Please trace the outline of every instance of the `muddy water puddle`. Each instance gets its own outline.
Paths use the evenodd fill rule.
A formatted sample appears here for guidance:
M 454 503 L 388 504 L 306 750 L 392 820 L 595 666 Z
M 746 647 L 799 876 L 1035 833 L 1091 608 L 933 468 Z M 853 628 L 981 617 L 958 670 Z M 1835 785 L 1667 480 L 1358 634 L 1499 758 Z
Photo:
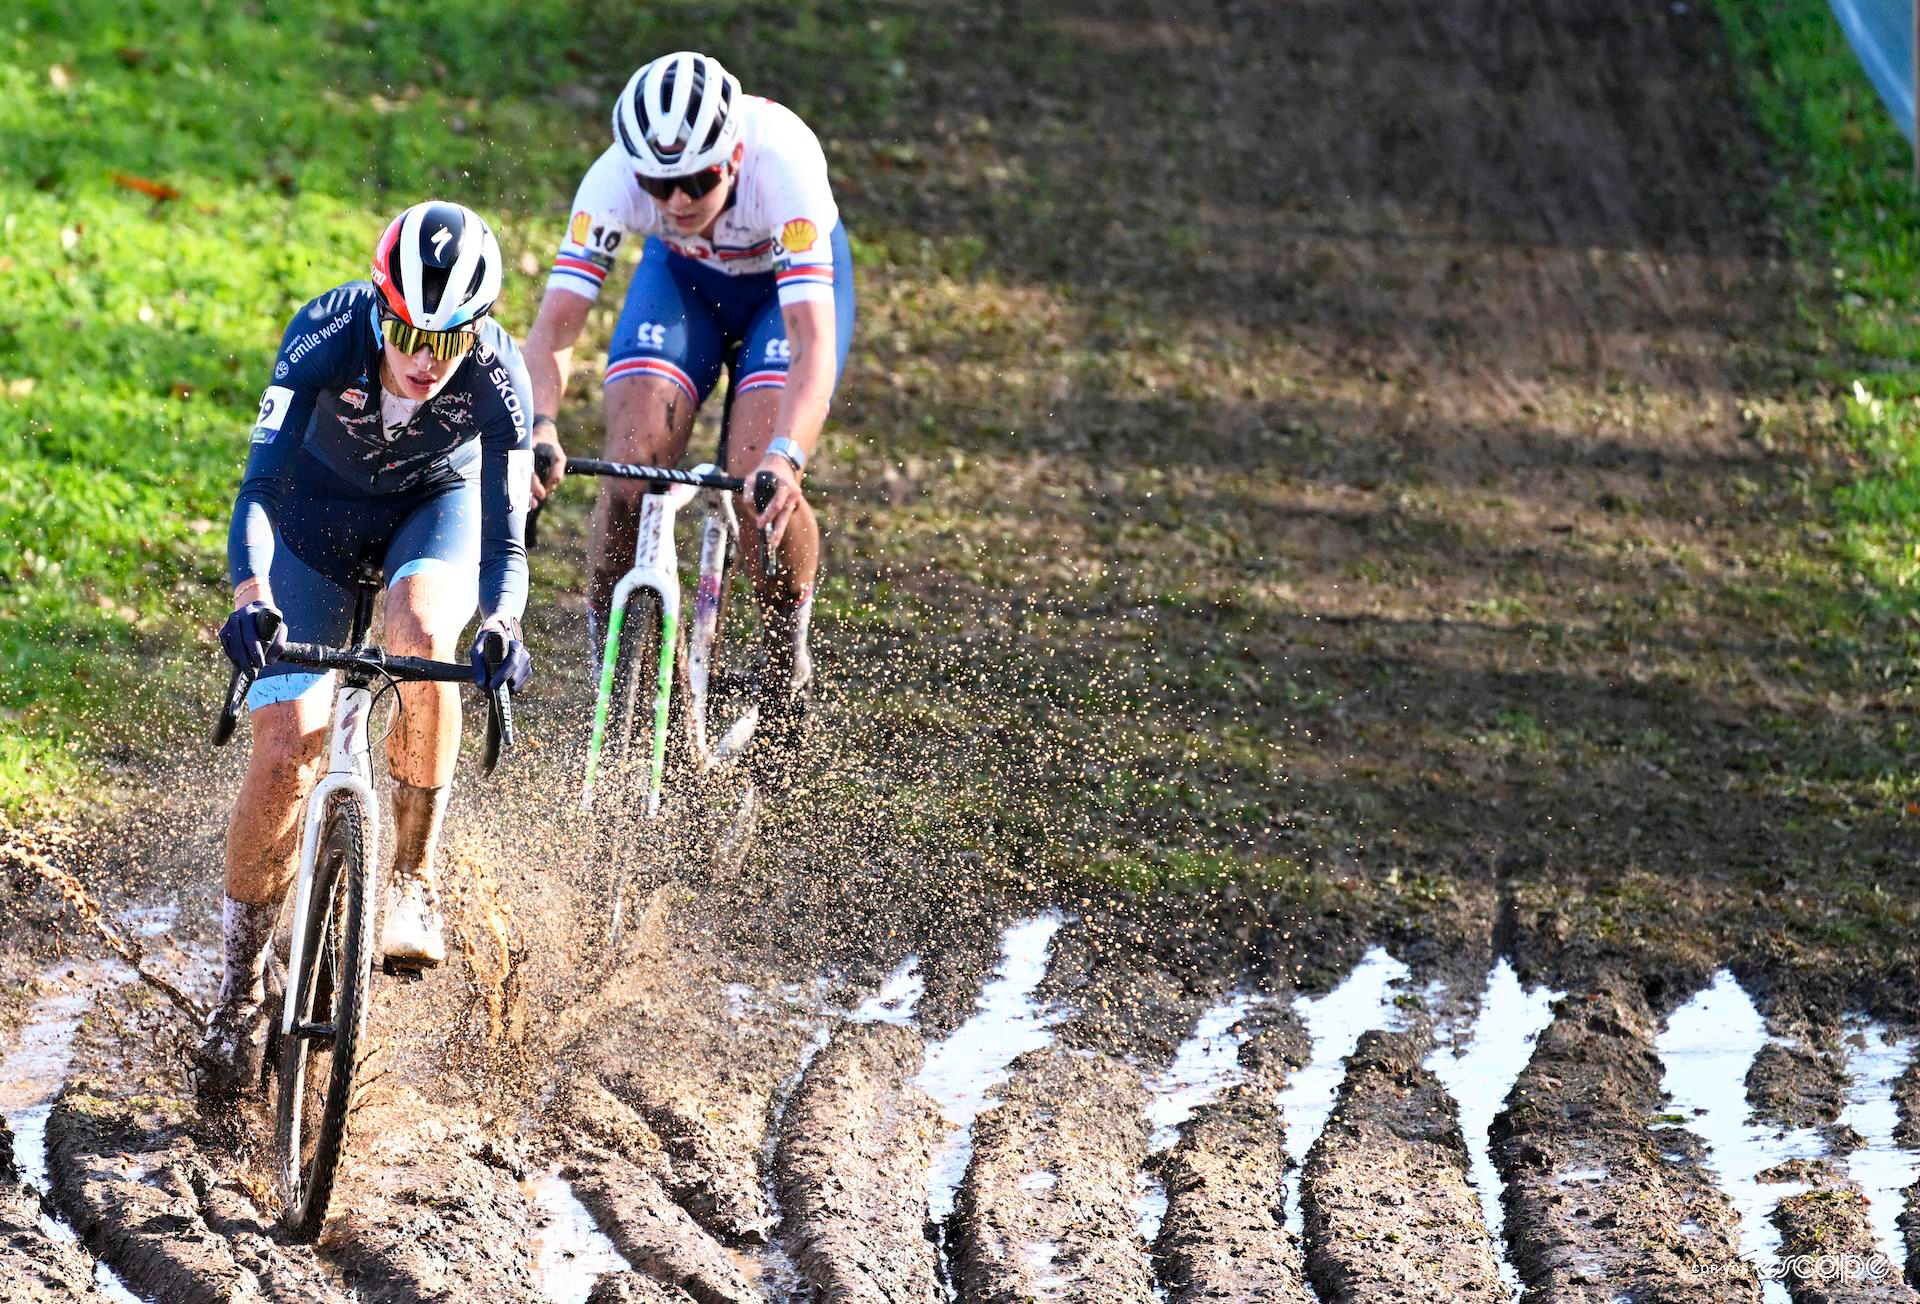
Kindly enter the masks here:
M 1161 1154 L 1176 1142 L 1180 1125 L 1229 1088 L 1244 1081 L 1247 1075 L 1240 1062 L 1240 1052 L 1249 1035 L 1243 1024 L 1247 1016 L 1267 998 L 1238 992 L 1208 1010 L 1197 1020 L 1192 1034 L 1179 1045 L 1169 1066 L 1148 1079 L 1149 1156 Z M 1150 1247 L 1158 1233 L 1169 1205 L 1163 1183 L 1149 1172 L 1143 1172 L 1137 1210 L 1137 1233 Z
M 521 1191 L 543 1218 L 535 1237 L 536 1279 L 543 1296 L 554 1304 L 583 1304 L 603 1274 L 628 1270 L 630 1266 L 579 1200 L 571 1184 L 554 1171 L 522 1182 Z
M 1846 1047 L 1850 1082 L 1840 1124 L 1859 1133 L 1866 1143 L 1847 1156 L 1847 1173 L 1867 1197 L 1869 1224 L 1873 1231 L 1876 1250 L 1896 1265 L 1906 1262 L 1906 1246 L 1899 1222 L 1908 1189 L 1920 1175 L 1920 1153 L 1898 1147 L 1893 1138 L 1898 1116 L 1892 1089 L 1914 1058 L 1915 1043 L 1893 1039 L 1881 1025 L 1863 1022 L 1855 1027 Z
M 1655 1043 L 1665 1069 L 1662 1086 L 1673 1101 L 1674 1112 L 1655 1121 L 1682 1124 L 1706 1145 L 1705 1159 L 1739 1216 L 1741 1256 L 1761 1269 L 1764 1304 L 1788 1304 L 1790 1294 L 1771 1269 L 1779 1262 L 1783 1245 L 1771 1214 L 1780 1200 L 1809 1190 L 1807 1183 L 1761 1181 L 1761 1174 L 1784 1162 L 1825 1158 L 1831 1151 L 1822 1133 L 1810 1128 L 1783 1128 L 1753 1120 L 1746 1096 L 1745 1079 L 1759 1052 L 1774 1040 L 1754 1004 L 1730 973 L 1720 970 L 1709 985 L 1674 1013 Z M 1906 1259 L 1898 1223 L 1906 1189 L 1920 1174 L 1920 1154 L 1897 1147 L 1893 1138 L 1896 1116 L 1892 1087 L 1913 1058 L 1914 1044 L 1891 1039 L 1879 1025 L 1855 1023 L 1844 1048 L 1849 1084 L 1840 1123 L 1861 1134 L 1866 1143 L 1845 1158 L 1844 1168 L 1865 1194 L 1877 1249 L 1897 1264 Z
M 50 1110 L 71 1065 L 73 1040 L 99 989 L 118 986 L 132 980 L 133 971 L 116 962 L 85 963 L 64 963 L 42 974 L 42 983 L 53 990 L 31 1006 L 17 1046 L 0 1061 L 0 1111 L 12 1135 L 12 1157 L 24 1183 L 44 1197 L 51 1190 L 45 1134 Z M 140 1304 L 140 1300 L 105 1263 L 95 1261 L 94 1280 L 102 1296 L 119 1304 Z M 48 1237 L 77 1244 L 81 1239 L 70 1225 L 48 1211 L 44 1202 L 38 1228 Z
M 1010 1063 L 1021 1054 L 1045 1048 L 1052 1041 L 1054 1029 L 1070 1012 L 1037 1002 L 1035 993 L 1045 975 L 1054 938 L 1066 919 L 1061 913 L 1051 912 L 1012 924 L 1002 934 L 999 964 L 977 999 L 974 1013 L 945 1039 L 928 1045 L 921 1071 L 912 1081 L 935 1101 L 952 1130 L 936 1152 L 929 1179 L 928 1221 L 939 1229 L 942 1272 L 952 1299 L 951 1273 L 947 1271 L 946 1235 L 960 1185 L 972 1155 L 972 1125 L 1008 1077 Z
M 1489 975 L 1475 1018 L 1444 1046 L 1437 1046 L 1424 1063 L 1456 1103 L 1461 1130 L 1469 1152 L 1469 1180 L 1475 1190 L 1503 1282 L 1514 1301 L 1523 1291 L 1519 1273 L 1508 1256 L 1504 1232 L 1503 1186 L 1491 1156 L 1490 1127 L 1531 1056 L 1536 1039 L 1550 1022 L 1552 1005 L 1562 994 L 1543 987 L 1530 992 L 1523 988 L 1510 962 L 1502 956 Z
M 1382 948 L 1373 947 L 1336 988 L 1319 997 L 1296 996 L 1293 1007 L 1307 1029 L 1310 1046 L 1309 1062 L 1292 1075 L 1279 1096 L 1286 1150 L 1296 1172 L 1303 1170 L 1308 1152 L 1325 1127 L 1345 1073 L 1344 1060 L 1354 1052 L 1364 1032 L 1399 1028 L 1401 1017 L 1394 1000 L 1395 988 L 1409 978 L 1409 968 Z M 1284 1227 L 1297 1239 L 1303 1234 L 1301 1184 L 1297 1179 L 1286 1186 Z

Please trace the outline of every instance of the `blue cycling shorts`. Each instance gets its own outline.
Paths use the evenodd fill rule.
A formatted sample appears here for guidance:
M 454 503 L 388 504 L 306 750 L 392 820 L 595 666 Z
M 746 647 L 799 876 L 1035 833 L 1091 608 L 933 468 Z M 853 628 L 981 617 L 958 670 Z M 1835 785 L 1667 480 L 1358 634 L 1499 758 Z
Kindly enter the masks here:
M 712 392 L 724 364 L 730 370 L 733 394 L 784 386 L 790 353 L 773 272 L 735 277 L 673 252 L 655 235 L 647 238 L 610 343 L 605 384 L 636 375 L 655 375 L 671 380 L 698 406 Z M 835 225 L 829 240 L 833 255 L 837 385 L 850 351 L 855 314 L 854 282 L 850 247 L 843 223 Z
M 436 585 L 460 586 L 469 609 L 477 608 L 480 554 L 480 492 L 477 478 L 468 478 L 406 494 L 372 497 L 346 492 L 331 473 L 303 456 L 297 465 L 303 474 L 285 486 L 275 518 L 276 543 L 269 576 L 273 597 L 285 620 L 290 641 L 338 645 L 351 634 L 356 576 L 365 558 L 380 561 L 388 588 L 413 575 L 431 575 Z M 302 697 L 331 683 L 331 674 L 275 664 L 264 668 L 247 696 L 249 710 Z

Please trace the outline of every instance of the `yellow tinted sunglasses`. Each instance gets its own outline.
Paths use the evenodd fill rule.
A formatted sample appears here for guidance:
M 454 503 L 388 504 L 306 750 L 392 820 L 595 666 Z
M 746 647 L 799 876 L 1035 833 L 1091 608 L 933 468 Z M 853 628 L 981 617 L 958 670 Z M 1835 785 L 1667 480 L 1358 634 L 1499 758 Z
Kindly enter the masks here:
M 382 314 L 383 333 L 386 341 L 403 353 L 410 356 L 425 348 L 437 359 L 448 360 L 464 357 L 477 343 L 477 332 L 469 327 L 443 331 L 421 330 L 389 314 Z

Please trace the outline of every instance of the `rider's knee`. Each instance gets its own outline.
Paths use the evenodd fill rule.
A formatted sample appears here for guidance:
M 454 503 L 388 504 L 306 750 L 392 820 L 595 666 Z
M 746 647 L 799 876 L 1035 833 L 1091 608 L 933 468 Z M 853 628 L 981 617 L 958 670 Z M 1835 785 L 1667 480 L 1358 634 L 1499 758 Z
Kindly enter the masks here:
M 384 640 L 388 650 L 399 655 L 447 659 L 455 653 L 460 635 L 474 608 L 474 586 L 470 577 L 450 565 L 443 575 L 421 571 L 394 584 L 388 595 Z
M 277 787 L 298 790 L 309 786 L 317 775 L 325 745 L 323 730 L 302 719 L 302 713 L 296 709 L 298 703 L 288 702 L 254 711 L 251 767 L 258 777 Z

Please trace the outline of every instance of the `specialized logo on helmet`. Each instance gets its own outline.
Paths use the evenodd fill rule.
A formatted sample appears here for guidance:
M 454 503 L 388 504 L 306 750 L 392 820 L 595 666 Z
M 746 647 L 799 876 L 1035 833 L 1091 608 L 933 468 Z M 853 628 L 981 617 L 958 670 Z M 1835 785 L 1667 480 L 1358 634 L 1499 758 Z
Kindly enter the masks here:
M 436 259 L 444 258 L 444 250 L 446 245 L 452 238 L 452 233 L 449 228 L 442 225 L 430 239 L 434 247 L 434 255 Z
M 781 234 L 781 244 L 788 253 L 808 252 L 813 248 L 817 239 L 817 229 L 815 223 L 803 218 L 789 220 L 783 227 Z

